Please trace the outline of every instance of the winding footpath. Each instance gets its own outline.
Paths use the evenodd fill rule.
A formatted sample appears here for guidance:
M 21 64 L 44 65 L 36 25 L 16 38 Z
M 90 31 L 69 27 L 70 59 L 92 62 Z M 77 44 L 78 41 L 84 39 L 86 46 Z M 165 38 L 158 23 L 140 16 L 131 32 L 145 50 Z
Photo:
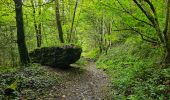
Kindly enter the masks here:
M 51 97 L 47 99 L 50 100 L 110 100 L 109 93 L 109 79 L 105 72 L 101 70 L 96 68 L 95 64 L 93 62 L 89 62 L 89 63 L 86 67 L 82 68 L 76 67 L 76 66 L 72 68 L 67 70 L 55 69 L 48 69 L 59 75 L 60 78 L 61 76 L 62 82 L 58 85 L 53 87 L 50 92 Z

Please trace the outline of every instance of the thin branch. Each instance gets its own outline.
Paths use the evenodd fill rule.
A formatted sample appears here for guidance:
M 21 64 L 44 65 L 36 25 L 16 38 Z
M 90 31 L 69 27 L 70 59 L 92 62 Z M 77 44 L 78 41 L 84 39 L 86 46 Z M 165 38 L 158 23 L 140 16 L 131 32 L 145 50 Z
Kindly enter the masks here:
M 131 30 L 133 29 L 128 29 L 124 28 L 126 29 L 117 29 L 112 31 L 126 31 Z
M 156 39 L 154 39 L 141 33 L 141 32 L 132 27 L 130 27 L 134 32 L 138 33 L 141 36 L 142 40 L 146 41 L 151 43 L 158 44 L 158 41 L 156 41 Z M 145 37 L 147 37 L 145 38 Z M 146 38 L 148 38 L 146 39 Z
M 133 0 L 135 3 L 141 10 L 146 16 L 153 25 L 155 28 L 155 21 L 152 15 L 153 14 L 149 14 L 151 13 L 149 12 L 140 4 L 139 3 L 137 0 Z
M 136 17 L 123 7 L 123 6 L 120 2 L 119 0 L 116 1 L 120 4 L 120 5 L 124 11 L 125 12 L 135 19 L 136 20 L 144 23 L 152 27 L 155 27 L 153 25 L 147 22 Z
M 155 40 L 157 39 L 154 39 L 143 34 L 139 31 L 134 28 L 131 29 L 131 30 L 139 34 L 140 35 L 142 40 L 152 43 L 156 44 L 160 44 Z
M 155 14 L 155 16 L 153 16 L 150 12 L 146 10 L 144 6 L 142 4 L 138 4 L 140 3 L 136 0 L 133 0 L 136 4 L 138 6 L 148 19 L 149 20 L 150 20 L 154 27 L 156 31 L 158 36 L 159 36 L 159 40 L 164 44 L 162 45 L 166 45 L 163 43 L 165 43 L 165 39 L 162 32 L 161 31 L 159 24 L 159 22 L 156 15 L 156 11 L 152 9 L 154 8 L 152 6 L 154 5 L 148 4 L 151 6 L 152 10 Z M 149 3 L 150 3 L 150 2 L 149 1 Z
M 128 30 L 133 31 L 137 33 L 141 36 L 142 40 L 152 43 L 157 44 L 159 44 L 157 40 L 151 37 L 145 35 L 140 32 L 140 31 L 133 27 L 128 25 L 129 24 L 123 23 L 125 24 L 130 28 L 125 29 L 121 29 L 113 30 L 114 31 L 130 31 Z M 116 27 L 118 28 L 117 25 Z
M 154 6 L 150 0 L 145 0 L 143 1 L 147 2 L 150 7 L 150 8 L 154 15 L 153 18 L 154 16 L 155 23 L 157 23 L 156 26 L 157 24 L 157 28 L 158 26 L 160 30 L 158 18 L 157 15 L 157 13 Z
M 148 0 L 143 0 L 148 3 L 152 11 L 155 16 L 155 18 L 157 18 L 157 14 L 155 9 L 152 3 Z

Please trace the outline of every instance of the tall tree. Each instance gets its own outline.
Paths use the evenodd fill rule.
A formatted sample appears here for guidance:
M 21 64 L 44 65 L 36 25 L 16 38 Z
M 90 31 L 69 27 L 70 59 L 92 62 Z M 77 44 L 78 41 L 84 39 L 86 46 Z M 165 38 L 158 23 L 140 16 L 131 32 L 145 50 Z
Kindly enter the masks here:
M 34 26 L 36 34 L 37 43 L 37 47 L 41 47 L 41 43 L 42 39 L 41 34 L 41 24 L 40 19 L 37 23 L 36 16 L 36 9 L 34 0 L 31 0 L 32 8 L 33 10 L 33 14 Z M 39 14 L 38 14 L 40 18 L 41 14 L 41 7 L 40 5 L 38 11 Z M 41 0 L 39 0 L 38 3 L 39 4 L 41 4 Z
M 165 38 L 165 39 L 166 43 L 165 41 L 167 51 L 166 58 L 166 63 L 170 63 L 170 0 L 167 0 L 166 14 L 165 23 L 164 31 L 163 31 Z
M 56 9 L 55 7 L 56 15 L 56 21 L 59 35 L 60 42 L 63 43 L 64 43 L 63 31 L 62 28 L 60 16 L 59 3 L 59 2 L 60 1 L 56 0 L 55 1 Z
M 20 58 L 20 61 L 22 65 L 26 65 L 31 62 L 30 61 L 28 54 L 28 51 L 26 45 L 25 39 L 24 26 L 23 19 L 22 4 L 22 0 L 14 0 L 15 5 L 16 19 L 17 33 L 17 41 Z
M 41 47 L 42 41 L 42 30 L 41 32 L 42 28 L 41 15 L 42 11 L 41 10 L 41 6 L 39 6 L 38 13 L 39 17 L 38 28 L 38 33 L 39 43 L 39 47 Z M 42 0 L 38 0 L 38 4 L 41 5 L 42 4 Z
M 69 38 L 69 42 L 70 42 L 72 38 L 72 34 L 74 26 L 75 18 L 78 4 L 78 0 L 76 0 L 75 4 L 74 9 L 72 20 L 70 32 Z

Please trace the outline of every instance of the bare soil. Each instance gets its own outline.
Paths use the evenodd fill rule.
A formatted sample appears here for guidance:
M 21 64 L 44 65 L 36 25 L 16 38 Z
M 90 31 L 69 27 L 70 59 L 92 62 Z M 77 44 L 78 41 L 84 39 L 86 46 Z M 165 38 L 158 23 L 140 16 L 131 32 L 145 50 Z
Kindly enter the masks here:
M 90 63 L 86 66 L 82 68 L 75 65 L 74 65 L 68 69 L 59 69 L 47 67 L 46 68 L 56 74 L 58 74 L 61 79 L 61 83 L 56 85 L 52 87 L 48 96 L 45 100 L 110 100 L 109 93 L 109 78 L 105 72 L 96 68 L 95 64 L 92 62 L 88 62 Z

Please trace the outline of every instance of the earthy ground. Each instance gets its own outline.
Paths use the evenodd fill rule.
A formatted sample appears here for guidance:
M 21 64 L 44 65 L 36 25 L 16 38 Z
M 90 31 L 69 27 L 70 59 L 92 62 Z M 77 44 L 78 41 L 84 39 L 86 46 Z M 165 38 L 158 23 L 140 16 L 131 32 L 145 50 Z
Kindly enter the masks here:
M 101 70 L 97 69 L 94 63 L 92 62 L 88 62 L 90 63 L 86 66 L 82 68 L 78 67 L 75 65 L 69 69 L 56 69 L 48 67 L 46 68 L 48 69 L 61 77 L 62 81 L 59 85 L 53 86 L 53 87 L 50 92 L 48 97 L 47 100 L 110 100 L 109 95 L 109 79 L 107 75 Z

